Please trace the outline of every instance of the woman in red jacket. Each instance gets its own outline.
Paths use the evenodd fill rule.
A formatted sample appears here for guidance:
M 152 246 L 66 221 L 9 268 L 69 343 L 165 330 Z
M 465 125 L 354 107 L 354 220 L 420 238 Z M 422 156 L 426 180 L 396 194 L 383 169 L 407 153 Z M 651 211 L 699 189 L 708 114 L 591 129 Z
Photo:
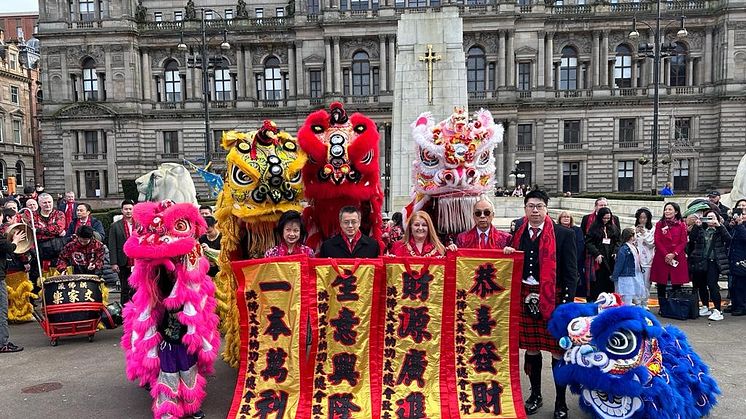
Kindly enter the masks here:
M 681 211 L 678 204 L 670 202 L 665 204 L 661 220 L 657 222 L 654 235 L 655 253 L 651 268 L 651 282 L 656 283 L 657 293 L 659 301 L 666 299 L 666 288 L 669 280 L 673 290 L 679 289 L 684 284 L 689 282 L 688 266 L 686 258 L 686 248 L 688 235 L 686 225 L 682 219 Z
M 438 237 L 430 216 L 424 211 L 416 211 L 409 219 L 406 226 L 402 240 L 396 242 L 392 244 L 391 254 L 402 257 L 415 256 L 427 257 L 430 256 L 444 256 L 446 248 L 441 242 Z M 451 245 L 451 250 L 455 250 L 455 245 Z

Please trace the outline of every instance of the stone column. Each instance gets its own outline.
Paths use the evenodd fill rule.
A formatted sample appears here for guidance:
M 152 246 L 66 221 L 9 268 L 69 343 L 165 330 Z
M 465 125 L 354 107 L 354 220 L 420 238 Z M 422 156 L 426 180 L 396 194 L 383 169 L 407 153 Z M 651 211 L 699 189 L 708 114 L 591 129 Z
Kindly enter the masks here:
M 387 72 L 388 68 L 387 64 L 386 47 L 386 39 L 385 35 L 379 35 L 379 70 L 380 86 L 379 88 L 380 92 L 388 91 L 387 78 Z
M 554 85 L 554 89 L 558 90 L 560 89 L 561 81 L 561 61 L 554 65 L 554 79 L 553 81 Z M 569 89 L 569 83 L 568 85 L 568 91 Z
M 143 96 L 143 100 L 152 100 L 151 91 L 151 85 L 152 81 L 151 72 L 151 67 L 149 55 L 147 51 L 142 51 L 142 61 L 143 65 L 142 72 Z
M 257 89 L 255 75 L 253 69 L 253 60 L 250 45 L 247 45 L 244 50 L 243 58 L 244 58 L 245 73 L 247 88 L 247 92 L 246 97 L 253 99 L 259 99 L 256 94 Z
M 507 33 L 507 60 L 506 67 L 507 65 L 506 84 L 508 86 L 515 86 L 515 61 L 514 44 L 514 40 L 515 32 L 512 30 Z
M 506 32 L 504 31 L 499 31 L 498 35 L 499 39 L 498 54 L 498 66 L 497 70 L 498 76 L 497 78 L 498 82 L 498 87 L 502 87 L 505 86 L 505 75 L 507 55 L 506 52 L 506 38 L 505 40 Z
M 243 49 L 241 46 L 237 46 L 236 51 L 236 62 L 238 85 L 237 90 L 235 93 L 235 98 L 237 99 L 242 98 L 247 96 L 247 91 L 245 83 L 245 67 L 243 64 Z
M 545 37 L 546 33 L 543 31 L 538 31 L 538 57 L 537 64 L 535 72 L 537 76 L 537 84 L 541 87 L 545 87 L 545 41 Z
M 295 59 L 295 55 L 294 46 L 291 42 L 288 46 L 288 84 L 287 88 L 288 92 L 288 96 L 293 97 L 297 96 L 296 89 L 296 78 Z
M 390 91 L 394 91 L 395 81 L 395 75 L 396 69 L 395 64 L 396 44 L 395 46 L 396 38 L 393 34 L 388 37 L 388 48 L 387 46 L 388 60 L 389 76 L 388 84 L 390 87 Z
M 544 69 L 545 75 L 544 75 L 547 88 L 552 89 L 554 85 L 552 70 L 554 54 L 554 49 L 553 42 L 554 32 L 548 32 L 546 42 L 545 57 L 544 61 L 545 63 Z M 556 79 L 559 80 L 559 78 Z
M 704 69 L 703 73 L 704 79 L 705 84 L 712 84 L 712 45 L 713 41 L 712 34 L 712 29 L 706 26 L 705 31 L 706 35 L 705 40 L 703 62 Z
M 106 74 L 103 72 L 98 72 L 96 73 L 97 81 L 97 90 L 98 100 L 100 101 L 104 101 L 105 86 Z
M 632 60 L 631 65 L 631 87 L 633 88 L 637 88 L 637 81 L 638 71 L 637 67 L 638 67 L 636 60 Z
M 592 54 L 591 63 L 592 68 L 591 77 L 591 88 L 595 87 L 599 85 L 599 53 L 600 45 L 599 47 L 600 39 L 600 32 L 593 32 Z
M 586 66 L 585 63 L 579 63 L 578 69 L 577 72 L 577 85 L 578 89 L 585 89 L 584 81 L 584 70 Z
M 342 75 L 340 57 L 341 59 L 340 48 L 340 37 L 334 37 L 334 51 L 333 55 L 334 59 L 334 92 L 341 94 L 342 90 Z
M 332 65 L 333 65 L 331 53 L 331 38 L 324 38 L 325 48 L 325 72 L 326 74 L 324 88 L 325 93 L 331 93 L 333 89 L 332 88 Z
M 600 74 L 601 82 L 602 86 L 609 86 L 608 65 L 609 38 L 609 31 L 602 31 L 602 38 L 600 60 L 601 76 Z
M 112 61 L 110 51 L 106 51 L 105 56 L 105 72 L 104 72 L 99 84 L 101 92 L 106 92 L 107 99 L 110 98 L 124 99 L 125 95 L 123 93 L 125 92 L 115 92 L 113 89 L 114 84 L 113 82 L 108 85 L 112 87 L 111 89 L 107 89 L 106 82 L 108 80 L 113 80 L 113 73 L 111 65 Z M 104 96 L 100 96 L 100 100 L 104 100 Z M 123 96 L 117 97 L 118 94 L 122 94 Z
M 305 96 L 305 72 L 303 66 L 303 51 L 302 53 L 303 41 L 301 40 L 295 40 L 295 58 L 296 84 L 296 88 L 297 96 Z
M 687 56 L 686 71 L 687 71 L 686 76 L 686 85 L 689 86 L 693 86 L 693 75 L 694 65 L 693 67 L 694 60 L 690 55 L 688 58 Z
M 663 65 L 661 66 L 662 68 L 663 73 L 660 79 L 662 83 L 669 87 L 670 83 L 670 60 L 665 60 Z

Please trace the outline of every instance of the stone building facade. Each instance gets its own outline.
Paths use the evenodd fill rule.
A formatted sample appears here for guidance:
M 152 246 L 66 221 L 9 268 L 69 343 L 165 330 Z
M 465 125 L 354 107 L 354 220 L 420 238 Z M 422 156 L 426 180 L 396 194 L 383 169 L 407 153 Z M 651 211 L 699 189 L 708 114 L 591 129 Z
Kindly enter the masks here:
M 37 121 L 37 93 L 41 87 L 37 84 L 38 72 L 36 65 L 38 55 L 31 46 L 27 47 L 25 39 L 17 39 L 15 28 L 9 35 L 0 26 L 0 180 L 3 190 L 6 190 L 8 178 L 12 176 L 16 179 L 17 190 L 20 194 L 25 186 L 35 186 L 35 147 L 38 138 Z
M 231 129 L 252 130 L 268 117 L 281 127 L 295 133 L 307 114 L 338 99 L 348 108 L 364 112 L 379 122 L 383 176 L 389 210 L 405 202 L 411 180 L 408 170 L 392 172 L 390 163 L 413 145 L 407 138 L 391 138 L 397 22 L 402 13 L 438 13 L 442 7 L 458 7 L 462 18 L 470 108 L 486 107 L 506 126 L 506 139 L 498 151 L 497 184 L 513 186 L 511 172 L 525 174 L 519 181 L 539 184 L 552 191 L 641 191 L 650 189 L 651 153 L 653 106 L 653 60 L 642 55 L 637 42 L 652 42 L 656 3 L 567 0 L 554 2 L 474 0 L 450 4 L 437 0 L 343 0 L 253 1 L 79 0 L 40 0 L 40 34 L 44 66 L 43 157 L 47 190 L 73 190 L 83 197 L 113 197 L 121 194 L 121 179 L 133 179 L 164 161 L 195 160 L 205 155 L 218 165 L 225 155 L 219 146 L 221 131 Z M 744 148 L 746 136 L 746 1 L 714 0 L 661 2 L 667 57 L 661 61 L 660 81 L 659 187 L 669 179 L 678 191 L 728 187 Z M 205 139 L 201 49 L 201 8 L 205 8 L 208 67 L 210 135 Z M 640 40 L 628 39 L 635 16 Z M 688 36 L 677 39 L 682 13 Z M 224 39 L 230 44 L 229 50 L 219 48 Z

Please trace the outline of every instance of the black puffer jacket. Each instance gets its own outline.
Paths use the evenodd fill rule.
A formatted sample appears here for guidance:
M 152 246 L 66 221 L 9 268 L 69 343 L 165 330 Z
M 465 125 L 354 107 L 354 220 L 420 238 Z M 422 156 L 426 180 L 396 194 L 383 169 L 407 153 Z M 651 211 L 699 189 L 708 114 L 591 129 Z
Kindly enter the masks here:
M 706 227 L 702 226 L 694 225 L 689 234 L 689 241 L 687 245 L 687 252 L 690 272 L 706 272 L 708 267 L 708 261 L 705 257 L 705 231 Z M 712 237 L 713 259 L 716 260 L 721 276 L 729 274 L 729 259 L 728 255 L 731 237 L 726 228 L 722 224 L 716 228 Z

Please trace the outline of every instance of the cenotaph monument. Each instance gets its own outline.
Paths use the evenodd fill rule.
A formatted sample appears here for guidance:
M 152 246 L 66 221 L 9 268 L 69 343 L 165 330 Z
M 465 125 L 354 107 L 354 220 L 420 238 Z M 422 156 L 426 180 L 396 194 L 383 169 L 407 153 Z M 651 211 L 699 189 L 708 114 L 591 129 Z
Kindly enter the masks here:
M 437 121 L 450 116 L 456 106 L 468 107 L 467 79 L 463 41 L 463 23 L 456 6 L 447 6 L 438 11 L 429 10 L 424 13 L 404 13 L 398 21 L 392 132 L 392 208 L 397 212 L 409 202 L 412 183 L 412 164 L 415 154 L 410 125 L 422 112 L 430 111 Z

